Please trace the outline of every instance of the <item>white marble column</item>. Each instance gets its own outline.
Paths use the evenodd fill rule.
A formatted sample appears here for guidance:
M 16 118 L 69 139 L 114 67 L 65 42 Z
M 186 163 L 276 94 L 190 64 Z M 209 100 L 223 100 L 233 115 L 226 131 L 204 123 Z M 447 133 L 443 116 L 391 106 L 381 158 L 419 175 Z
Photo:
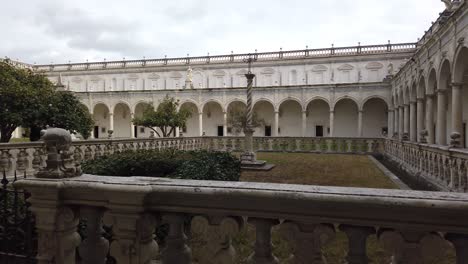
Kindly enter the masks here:
M 275 137 L 279 136 L 278 135 L 279 119 L 279 112 L 277 111 L 275 111 L 274 114 L 273 131 L 272 135 Z
M 430 144 L 434 144 L 434 127 L 433 129 L 434 123 L 434 114 L 433 95 L 427 95 L 426 102 L 426 123 L 425 127 L 428 133 L 427 142 Z
M 180 129 L 181 128 L 177 127 L 175 129 L 175 137 L 179 137 L 180 135 Z
M 392 138 L 394 131 L 394 110 L 388 110 L 388 128 L 387 138 Z
M 394 110 L 394 134 L 397 134 L 398 136 L 399 130 L 399 110 L 398 105 Z M 394 136 L 393 134 L 392 137 Z
M 227 120 L 227 112 L 223 112 L 223 136 L 225 136 L 226 138 L 227 134 L 227 125 L 228 127 Z
M 404 125 L 403 123 L 404 128 L 404 132 L 403 130 L 404 135 L 409 135 L 410 116 L 409 109 L 409 104 L 405 104 L 403 110 L 404 115 L 403 120 L 404 118 Z
M 463 84 L 461 83 L 452 83 L 452 120 L 451 125 L 452 123 L 452 130 L 451 128 L 452 133 L 456 133 L 460 134 L 461 138 L 460 139 L 460 144 L 463 148 L 465 139 L 463 133 L 463 107 L 462 103 L 463 101 L 462 96 L 462 92 Z
M 409 125 L 409 129 L 410 141 L 413 142 L 417 142 L 417 127 L 416 108 L 416 103 L 415 101 L 411 101 L 409 107 L 409 120 L 410 124 Z
M 199 136 L 203 136 L 203 114 L 201 111 L 199 114 Z
M 363 126 L 362 122 L 363 116 L 363 112 L 362 110 L 358 110 L 358 129 L 357 133 L 358 137 L 362 137 L 363 135 Z
M 404 113 L 403 106 L 399 106 L 398 110 L 399 114 L 399 121 L 398 128 L 399 126 L 398 134 L 399 132 L 398 138 L 401 140 L 403 136 L 404 130 Z
M 305 137 L 306 136 L 307 124 L 307 113 L 306 111 L 302 111 L 302 137 Z
M 330 130 L 329 137 L 333 137 L 334 135 L 334 111 L 330 111 L 329 124 Z
M 130 124 L 131 134 L 131 138 L 135 138 L 136 134 L 135 136 L 135 131 L 134 126 L 132 121 L 134 117 L 134 113 L 131 113 L 131 120 Z
M 109 113 L 109 126 L 108 130 L 110 130 L 114 131 L 114 118 L 113 113 Z
M 446 95 L 446 90 L 438 89 L 437 92 L 437 121 L 436 125 L 437 131 L 436 135 L 437 137 L 436 143 L 440 145 L 446 145 L 446 137 L 447 139 L 446 132 L 446 106 L 447 102 Z
M 420 142 L 421 140 L 421 133 L 424 129 L 424 98 L 417 98 L 417 137 L 417 141 Z

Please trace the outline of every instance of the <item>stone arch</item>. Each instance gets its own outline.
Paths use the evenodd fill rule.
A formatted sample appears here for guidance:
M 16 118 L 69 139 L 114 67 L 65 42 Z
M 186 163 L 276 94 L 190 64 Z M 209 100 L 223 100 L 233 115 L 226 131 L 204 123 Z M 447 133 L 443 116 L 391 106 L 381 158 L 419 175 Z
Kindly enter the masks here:
M 110 119 L 112 118 L 110 115 L 110 108 L 103 102 L 98 102 L 93 105 L 93 112 L 92 112 L 94 123 L 93 137 L 96 138 L 106 138 L 108 137 L 108 133 L 107 133 L 110 128 L 111 123 Z
M 359 106 L 357 102 L 354 98 L 348 96 L 339 98 L 335 103 L 333 108 L 334 110 L 334 136 L 339 137 L 358 137 L 358 116 Z
M 370 100 L 375 99 L 379 99 L 385 102 L 386 107 L 388 108 L 392 105 L 391 102 L 388 101 L 388 99 L 382 96 L 378 95 L 373 95 L 366 97 L 363 101 L 362 99 L 362 104 L 358 106 L 360 107 L 359 109 L 363 110 L 364 105 Z
M 451 87 L 452 79 L 452 75 L 451 62 L 446 58 L 441 64 L 439 69 L 438 82 L 437 88 L 442 91 L 446 91 L 443 94 L 445 98 L 443 105 L 438 105 L 439 110 L 441 110 L 443 117 L 438 125 L 437 133 L 439 134 L 439 144 L 446 145 L 450 140 L 451 129 L 452 119 L 452 85 Z
M 340 97 L 336 99 L 335 99 L 334 103 L 332 105 L 331 109 L 334 110 L 335 110 L 336 104 L 340 101 L 346 99 L 348 99 L 352 101 L 359 107 L 359 104 L 357 99 L 353 97 L 348 95 L 345 95 Z
M 277 135 L 274 130 L 275 128 L 274 123 L 275 107 L 274 103 L 270 100 L 265 98 L 260 98 L 254 102 L 253 107 L 253 111 L 255 112 L 259 119 L 263 120 L 265 126 L 256 128 L 254 134 L 256 136 L 272 136 Z
M 246 101 L 242 99 L 238 98 L 235 98 L 229 101 L 228 102 L 225 106 L 226 113 L 228 111 L 231 104 L 240 103 L 245 104 L 243 105 L 247 105 Z
M 325 98 L 317 96 L 308 101 L 305 107 L 306 109 L 306 126 L 305 137 L 320 137 L 329 136 L 330 130 L 330 102 Z
M 193 137 L 200 136 L 200 121 L 199 123 L 200 114 L 199 116 L 200 111 L 198 106 L 196 102 L 192 100 L 185 100 L 184 102 L 180 104 L 179 110 L 184 109 L 188 110 L 191 114 L 189 118 L 187 119 L 185 129 L 183 126 L 181 131 L 183 135 L 189 137 Z
M 135 104 L 133 109 L 134 117 L 138 118 L 142 117 L 144 112 L 147 108 L 152 106 L 151 102 L 140 100 L 139 102 Z M 145 138 L 150 137 L 151 133 L 149 128 L 140 126 L 135 126 L 134 131 L 134 136 L 137 138 Z
M 279 114 L 279 127 L 278 131 L 280 136 L 301 136 L 302 130 L 301 131 L 302 123 L 302 115 L 303 107 L 300 101 L 296 98 L 290 97 L 292 98 L 287 98 L 282 100 L 279 104 L 278 110 Z
M 224 103 L 223 105 L 219 100 L 215 99 L 209 99 L 205 101 L 201 104 L 200 110 L 201 108 L 202 112 L 204 108 L 205 108 L 206 104 L 211 103 L 215 103 L 219 104 L 222 110 L 222 112 L 225 112 L 225 108 L 223 107 Z
M 305 104 L 304 105 L 305 109 L 307 110 L 309 104 L 314 101 L 319 100 L 320 100 L 324 101 L 329 107 L 331 111 L 331 104 L 330 100 L 327 99 L 327 98 L 320 96 L 315 96 L 307 100 Z
M 433 67 L 429 72 L 429 73 L 426 86 L 426 95 L 434 95 L 437 89 L 437 74 L 435 69 Z
M 203 121 L 202 128 L 203 128 L 202 135 L 204 134 L 207 136 L 219 136 L 219 127 L 224 127 L 224 119 L 223 114 L 225 111 L 222 105 L 219 101 L 212 99 L 214 100 L 209 100 L 204 103 L 202 110 L 203 114 L 202 123 Z
M 278 112 L 281 105 L 282 104 L 287 101 L 291 101 L 289 100 L 295 101 L 300 105 L 301 109 L 301 111 L 304 111 L 304 107 L 300 99 L 296 97 L 292 97 L 290 96 L 286 98 L 281 99 L 277 105 Z
M 180 102 L 179 107 L 179 111 L 183 105 L 186 104 L 192 104 L 196 107 L 197 113 L 197 114 L 201 112 L 200 107 L 196 101 L 192 99 L 184 99 L 184 100 Z
M 457 48 L 457 52 L 455 54 L 453 66 L 453 82 L 456 84 L 462 84 L 460 93 L 462 109 L 461 120 L 457 120 L 457 121 L 454 125 L 454 132 L 458 130 L 462 136 L 462 145 L 464 148 L 468 147 L 468 134 L 462 132 L 464 131 L 463 127 L 467 127 L 468 119 L 468 92 L 466 87 L 468 83 L 468 47 L 461 45 Z
M 137 107 L 139 107 L 139 106 L 147 104 L 148 105 L 152 105 L 152 102 L 145 100 L 140 100 L 136 102 L 131 109 L 132 109 L 133 113 L 137 114 L 136 113 Z
M 362 119 L 363 129 L 363 137 L 382 137 L 385 131 L 389 132 L 388 131 L 388 103 L 383 98 L 376 96 L 368 98 L 364 103 L 362 107 L 363 115 Z
M 426 87 L 425 76 L 423 75 L 422 74 L 419 78 L 417 90 L 417 97 L 420 98 L 424 98 L 425 96 L 425 89 L 426 91 L 425 85 Z
M 132 136 L 132 132 L 133 127 L 132 122 L 132 115 L 130 105 L 122 101 L 121 101 L 114 105 L 113 111 L 114 127 L 114 134 L 113 132 L 114 137 L 119 138 L 128 138 Z

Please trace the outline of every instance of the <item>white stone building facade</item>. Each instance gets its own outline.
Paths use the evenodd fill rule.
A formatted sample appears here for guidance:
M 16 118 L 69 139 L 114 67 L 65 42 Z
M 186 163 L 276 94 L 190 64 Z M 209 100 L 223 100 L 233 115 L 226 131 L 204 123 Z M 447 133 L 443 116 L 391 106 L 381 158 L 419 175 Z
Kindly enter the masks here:
M 461 135 L 464 146 L 468 139 L 465 130 L 468 117 L 468 94 L 463 87 L 466 82 L 468 53 L 466 41 L 468 20 L 466 2 L 454 1 L 442 14 L 420 41 L 411 43 L 300 50 L 250 54 L 257 59 L 252 69 L 255 75 L 253 99 L 255 112 L 265 121 L 265 125 L 256 129 L 255 136 L 354 137 L 380 137 L 386 135 L 416 141 L 426 140 L 420 133 L 427 129 L 427 142 L 448 145 L 453 131 Z M 76 93 L 92 114 L 96 122 L 92 137 L 105 138 L 108 130 L 113 130 L 116 138 L 151 136 L 148 128 L 133 126 L 131 119 L 142 114 L 145 104 L 156 106 L 167 95 L 179 99 L 181 107 L 189 109 L 192 114 L 184 131 L 179 131 L 185 136 L 233 136 L 227 122 L 229 109 L 237 104 L 246 104 L 246 59 L 249 54 L 229 54 L 229 55 L 123 61 L 111 61 L 31 66 L 37 70 L 44 71 L 53 82 L 60 80 L 67 89 Z

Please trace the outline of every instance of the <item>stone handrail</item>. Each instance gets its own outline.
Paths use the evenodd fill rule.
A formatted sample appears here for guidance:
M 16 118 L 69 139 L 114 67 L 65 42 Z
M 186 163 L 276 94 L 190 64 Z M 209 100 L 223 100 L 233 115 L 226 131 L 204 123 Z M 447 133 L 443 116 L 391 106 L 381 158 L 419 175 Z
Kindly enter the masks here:
M 94 70 L 125 68 L 150 67 L 175 66 L 180 65 L 198 65 L 209 64 L 232 63 L 243 63 L 244 59 L 248 58 L 250 54 L 230 54 L 226 55 L 172 58 L 156 59 L 130 60 L 76 63 L 41 65 L 30 65 L 34 69 L 40 71 L 54 72 L 55 71 L 71 71 Z M 416 49 L 416 43 L 405 43 L 391 44 L 344 47 L 336 47 L 317 49 L 311 49 L 273 52 L 255 53 L 250 55 L 257 57 L 258 61 L 265 61 L 299 59 L 304 59 L 316 57 L 343 56 L 366 54 L 378 54 L 394 52 L 414 52 Z
M 162 264 L 215 263 L 238 263 L 231 238 L 248 224 L 255 228 L 256 240 L 248 263 L 278 263 L 272 252 L 271 235 L 272 227 L 278 227 L 281 235 L 292 247 L 291 263 L 326 263 L 322 252 L 323 246 L 334 240 L 336 231 L 340 230 L 347 234 L 349 243 L 346 260 L 349 264 L 367 263 L 366 242 L 369 235 L 376 234 L 381 244 L 388 254 L 393 256 L 393 263 L 421 264 L 445 254 L 451 243 L 455 248 L 458 264 L 468 263 L 468 198 L 465 194 L 453 193 L 309 186 L 299 185 L 181 180 L 160 178 L 134 177 L 129 178 L 83 175 L 78 177 L 63 179 L 46 179 L 32 178 L 16 182 L 15 187 L 31 191 L 31 207 L 36 216 L 39 248 L 38 257 L 39 263 L 75 263 L 77 248 L 83 264 L 104 264 L 108 253 L 120 263 L 150 263 L 157 258 Z M 169 231 L 164 244 L 160 249 L 153 235 L 162 222 L 169 225 Z M 82 242 L 76 230 L 80 219 L 86 219 L 86 238 Z M 113 241 L 109 242 L 102 235 L 102 222 L 112 226 Z M 194 244 L 186 238 L 201 233 L 202 243 Z
M 467 192 L 468 186 L 468 151 L 466 150 L 435 145 L 413 143 L 411 142 L 405 142 L 389 139 L 384 143 L 384 153 L 387 158 L 397 163 L 400 168 L 411 174 L 422 177 L 427 181 L 434 185 L 439 189 L 447 191 Z
M 72 158 L 77 162 L 79 162 L 115 152 L 130 149 L 136 150 L 141 149 L 159 149 L 174 148 L 183 150 L 206 149 L 225 151 L 244 151 L 244 137 L 185 137 L 183 138 L 168 138 L 164 139 L 156 138 L 118 139 L 99 139 L 93 140 L 73 141 L 71 145 Z M 299 152 L 365 154 L 371 154 L 380 153 L 383 148 L 383 139 L 369 138 L 318 138 L 296 137 L 254 137 L 254 149 L 257 151 L 276 151 Z M 15 172 L 18 174 L 31 176 L 41 167 L 45 165 L 46 155 L 43 142 L 34 142 L 30 143 L 22 143 L 0 144 L 0 172 L 5 171 L 8 176 L 13 176 Z
M 202 149 L 206 148 L 203 138 L 195 138 L 185 137 L 183 138 L 148 138 L 126 139 L 101 139 L 73 141 L 71 145 L 72 158 L 77 162 L 79 162 L 119 151 L 145 149 L 161 149 L 174 148 L 184 150 L 189 150 Z M 18 174 L 31 176 L 41 167 L 45 166 L 46 156 L 44 142 L 39 141 L 37 142 L 0 144 L 0 173 L 5 171 L 8 176 L 12 176 L 16 173 Z

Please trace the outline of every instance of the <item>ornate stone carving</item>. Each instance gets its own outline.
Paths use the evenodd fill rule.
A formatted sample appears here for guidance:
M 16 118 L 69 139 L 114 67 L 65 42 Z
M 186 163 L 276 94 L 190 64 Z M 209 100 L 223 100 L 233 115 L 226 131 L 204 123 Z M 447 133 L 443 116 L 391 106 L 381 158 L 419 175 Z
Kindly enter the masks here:
M 43 141 L 45 142 L 47 153 L 46 167 L 41 169 L 37 174 L 37 178 L 67 178 L 81 175 L 81 168 L 78 164 L 74 164 L 70 150 L 71 142 L 71 136 L 69 132 L 60 128 L 50 128 L 41 132 Z
M 192 235 L 192 245 L 193 257 L 198 263 L 215 264 L 222 263 L 224 264 L 237 263 L 237 257 L 236 252 L 232 244 L 232 236 L 237 234 L 242 226 L 242 218 L 223 217 L 213 216 L 208 218 L 200 216 L 197 216 L 192 219 L 191 227 Z

